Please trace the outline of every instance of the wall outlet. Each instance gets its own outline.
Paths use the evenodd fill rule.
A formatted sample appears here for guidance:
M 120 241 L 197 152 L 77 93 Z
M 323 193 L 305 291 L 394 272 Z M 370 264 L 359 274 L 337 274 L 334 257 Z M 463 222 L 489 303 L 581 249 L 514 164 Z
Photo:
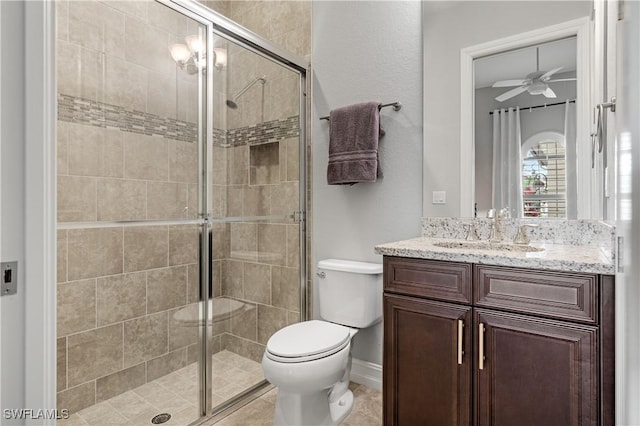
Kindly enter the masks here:
M 446 204 L 446 191 L 433 191 L 432 194 L 432 204 Z

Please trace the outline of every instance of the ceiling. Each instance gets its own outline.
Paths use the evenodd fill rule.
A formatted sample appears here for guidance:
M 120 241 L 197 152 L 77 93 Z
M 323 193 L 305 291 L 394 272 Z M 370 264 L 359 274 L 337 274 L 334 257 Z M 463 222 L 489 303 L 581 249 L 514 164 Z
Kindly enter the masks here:
M 474 63 L 475 88 L 489 87 L 498 80 L 515 79 L 524 79 L 528 73 L 536 72 L 536 46 L 539 50 L 539 64 L 540 70 L 547 71 L 559 67 L 563 67 L 561 73 L 576 70 L 576 37 L 556 41 L 476 59 Z

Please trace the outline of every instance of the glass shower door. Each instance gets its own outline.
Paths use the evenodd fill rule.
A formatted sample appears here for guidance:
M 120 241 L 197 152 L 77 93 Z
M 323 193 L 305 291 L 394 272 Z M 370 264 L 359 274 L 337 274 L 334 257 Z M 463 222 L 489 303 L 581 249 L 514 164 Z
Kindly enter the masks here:
M 57 130 L 58 180 L 58 282 L 57 355 L 58 409 L 68 409 L 77 424 L 101 425 L 108 424 L 145 425 L 171 417 L 171 424 L 189 424 L 204 414 L 201 389 L 204 366 L 202 312 L 209 272 L 206 211 L 206 119 L 207 81 L 203 57 L 207 50 L 207 26 L 156 1 L 106 2 L 89 0 L 56 2 L 58 27 L 57 38 L 58 114 Z
M 300 321 L 301 290 L 301 212 L 305 201 L 301 195 L 301 149 L 303 137 L 301 129 L 301 73 L 268 58 L 254 50 L 221 34 L 215 34 L 213 44 L 215 52 L 223 52 L 226 62 L 214 68 L 213 149 L 212 181 L 213 235 L 212 268 L 214 303 L 212 372 L 212 404 L 219 408 L 264 382 L 261 363 L 267 341 L 272 334 L 286 325 Z

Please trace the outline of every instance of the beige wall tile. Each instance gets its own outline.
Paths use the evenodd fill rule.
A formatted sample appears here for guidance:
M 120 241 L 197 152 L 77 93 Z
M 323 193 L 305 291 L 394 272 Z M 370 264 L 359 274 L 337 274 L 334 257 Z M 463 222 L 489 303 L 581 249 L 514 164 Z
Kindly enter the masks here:
M 199 301 L 199 264 L 191 264 L 187 266 L 187 304 L 195 303 Z M 219 275 L 218 277 L 218 283 L 216 286 L 216 278 L 213 279 L 214 290 L 217 285 L 219 288 Z M 212 272 L 215 278 L 215 268 Z M 214 265 L 217 262 L 213 262 Z
M 189 219 L 194 219 L 199 217 L 199 199 L 198 184 L 188 184 L 188 213 L 187 215 Z
M 286 310 L 263 305 L 258 305 L 258 317 L 257 321 L 258 327 L 258 342 L 266 345 L 267 341 L 274 333 L 287 325 L 287 312 Z
M 69 124 L 61 121 L 56 121 L 56 154 L 57 164 L 56 162 L 57 171 L 56 169 L 58 175 L 67 175 L 69 171 L 68 166 L 68 151 L 69 129 Z
M 168 266 L 168 228 L 164 226 L 156 226 L 152 227 L 140 227 L 126 228 L 124 231 L 124 268 L 125 272 L 139 271 L 141 270 L 159 268 Z
M 67 341 L 65 337 L 57 339 L 56 364 L 56 374 L 57 392 L 61 391 L 67 388 L 66 373 L 67 375 L 66 365 L 67 361 L 66 357 L 67 353 Z
M 198 122 L 199 100 L 199 88 L 197 80 L 191 76 L 185 76 L 190 79 L 188 80 L 179 77 L 177 82 L 178 88 L 177 100 L 178 106 L 177 114 L 179 120 L 195 123 Z
M 103 178 L 99 178 L 97 184 L 97 213 L 99 221 L 134 220 L 144 220 L 146 216 L 147 183 L 145 181 Z
M 91 381 L 70 389 L 57 393 L 57 410 L 68 409 L 70 413 L 75 413 L 91 405 L 95 404 L 95 382 Z
M 153 25 L 162 29 L 163 30 L 176 35 L 186 34 L 187 28 L 187 20 L 190 19 L 181 14 L 158 2 L 153 1 L 148 3 L 147 9 L 148 21 Z
M 58 230 L 57 233 L 56 256 L 57 282 L 59 283 L 68 281 L 67 280 L 67 230 Z
M 64 336 L 86 330 L 92 329 L 96 327 L 96 279 L 89 279 L 91 280 L 68 282 L 57 285 L 57 336 Z
M 69 170 L 69 175 L 86 176 L 99 176 L 99 162 L 100 152 L 103 146 L 104 140 L 104 130 L 100 127 L 70 123 L 69 128 L 68 154 Z
M 272 269 L 272 305 L 293 311 L 299 312 L 300 296 L 299 272 L 297 269 L 278 267 L 274 266 Z
M 290 311 L 286 311 L 287 313 L 287 325 L 289 325 L 300 322 L 301 321 L 300 314 L 299 312 Z
M 289 214 L 299 209 L 299 186 L 298 182 L 284 182 L 271 188 L 271 215 L 282 215 Z
M 55 8 L 56 30 L 56 38 L 63 40 L 68 40 L 69 34 L 69 18 L 68 14 L 69 4 L 68 0 L 59 0 L 54 3 Z
M 293 73 L 285 77 L 271 80 L 267 88 L 265 103 L 265 120 L 267 121 L 294 116 L 298 114 L 299 108 L 299 77 Z
M 147 92 L 148 70 L 141 66 L 126 62 L 113 56 L 106 57 L 105 78 L 105 91 L 104 98 L 106 103 L 140 111 L 146 111 L 147 99 Z
M 181 219 L 186 218 L 188 211 L 188 187 L 186 184 L 162 182 L 148 182 L 147 209 L 147 218 L 156 220 Z
M 146 313 L 146 274 L 145 272 L 111 276 L 97 279 L 97 316 L 98 326 L 101 326 L 141 316 Z
M 286 147 L 286 181 L 299 181 L 299 168 L 300 164 L 299 151 L 299 142 L 298 138 L 291 138 L 280 143 Z
M 243 207 L 244 193 L 245 185 L 233 185 L 227 187 L 226 206 L 227 211 L 225 216 L 232 217 L 237 216 L 241 216 L 244 214 Z
M 124 16 L 115 10 L 97 1 L 71 1 L 69 5 L 69 37 L 70 41 L 85 47 L 95 50 L 112 54 L 116 54 L 122 50 L 123 44 L 122 34 L 124 31 Z
M 57 191 L 58 210 L 57 215 L 58 222 L 89 221 L 96 221 L 96 179 L 89 177 L 65 176 L 58 176 Z
M 298 269 L 300 266 L 300 244 L 299 225 L 295 224 L 296 225 L 286 225 L 286 266 Z
M 148 313 L 153 313 L 185 305 L 187 293 L 187 266 L 174 267 L 154 270 L 147 272 L 147 309 Z
M 248 184 L 249 151 L 248 146 L 241 146 L 229 148 L 229 152 L 228 183 L 232 185 L 244 185 Z
M 166 117 L 176 119 L 177 115 L 176 86 L 177 86 L 175 71 L 171 73 L 160 73 L 153 71 L 149 71 L 147 94 L 147 112 L 162 117 Z
M 99 170 L 100 176 L 107 177 L 123 177 L 124 170 L 123 165 L 124 158 L 123 151 L 123 146 L 124 132 L 112 129 L 104 129 L 105 134 L 104 143 L 100 154 L 99 165 Z
M 222 295 L 239 298 L 244 298 L 243 289 L 243 262 L 230 260 L 225 260 L 222 264 Z
M 222 337 L 222 349 L 225 349 L 257 362 L 261 362 L 265 350 L 265 346 L 261 344 L 229 334 L 224 334 Z
M 68 385 L 73 386 L 116 372 L 122 367 L 123 345 L 122 323 L 104 327 L 81 333 L 68 336 Z
M 186 366 L 187 354 L 187 348 L 181 348 L 181 349 L 174 351 L 160 357 L 147 361 L 147 381 L 151 381 L 166 375 L 183 367 Z M 195 377 L 193 380 L 197 380 Z
M 124 363 L 125 367 L 134 365 L 139 363 L 156 357 L 166 353 L 168 348 L 168 335 L 167 312 L 161 312 L 157 314 L 149 315 L 140 318 L 129 320 L 124 323 Z
M 116 373 L 103 377 L 97 379 L 96 384 L 96 402 L 107 400 L 146 383 L 145 375 L 146 377 L 145 363 L 140 364 L 120 371 Z
M 233 335 L 254 341 L 257 341 L 257 305 L 246 303 L 244 311 L 231 317 L 231 331 Z
M 212 205 L 211 209 L 213 216 L 218 217 L 223 217 L 227 216 L 227 185 L 211 185 L 211 201 Z
M 260 253 L 259 255 L 265 255 L 264 257 L 268 263 L 275 265 L 285 265 L 286 259 L 286 225 L 274 224 L 262 224 L 258 224 L 258 249 Z
M 135 16 L 141 19 L 146 21 L 148 17 L 147 8 L 148 10 L 148 4 L 152 2 L 148 0 L 100 0 L 114 9 L 129 15 Z
M 186 323 L 182 321 L 176 320 L 176 315 L 179 319 L 181 315 L 176 313 L 183 308 L 169 311 L 169 352 L 181 348 L 185 348 L 190 345 L 197 344 L 198 342 L 198 328 L 194 322 L 190 322 Z
M 242 259 L 245 260 L 255 260 L 255 252 L 258 250 L 257 237 L 257 223 L 231 223 L 230 228 L 230 248 L 232 258 L 235 252 L 241 253 Z M 250 255 L 254 257 L 253 259 L 250 258 Z
M 124 170 L 126 178 L 167 181 L 169 176 L 168 169 L 168 140 L 161 137 L 156 137 L 130 133 L 124 133 Z
M 225 185 L 227 182 L 227 157 L 229 148 L 214 146 L 212 150 L 212 169 L 212 183 L 216 185 Z
M 213 297 L 220 297 L 222 294 L 222 289 L 221 285 L 222 281 L 222 265 L 223 261 L 220 260 L 212 262 L 212 269 L 211 273 L 212 277 Z
M 130 62 L 144 67 L 157 73 L 168 74 L 173 72 L 175 76 L 176 65 L 168 52 L 168 47 L 169 35 L 167 32 L 152 26 L 147 23 L 132 16 L 126 16 L 124 36 L 125 34 L 125 59 Z
M 189 225 L 187 226 L 173 226 L 169 227 L 169 266 L 197 263 L 199 260 L 199 229 L 195 226 Z
M 169 153 L 170 180 L 176 182 L 192 183 L 194 184 L 198 183 L 198 144 L 194 142 L 186 142 L 170 140 L 168 145 Z
M 259 186 L 243 187 L 243 216 L 265 216 L 269 215 L 270 203 L 270 195 L 271 187 L 267 185 L 261 185 Z
M 118 274 L 123 273 L 123 230 L 119 228 L 105 228 L 101 229 L 86 229 L 68 230 L 68 279 L 72 281 L 87 278 Z
M 268 265 L 245 262 L 244 265 L 244 297 L 249 300 L 257 303 L 270 304 L 271 302 L 271 267 Z
M 230 251 L 230 223 L 213 223 L 212 226 L 213 241 L 212 254 L 212 259 L 216 260 L 228 258 Z

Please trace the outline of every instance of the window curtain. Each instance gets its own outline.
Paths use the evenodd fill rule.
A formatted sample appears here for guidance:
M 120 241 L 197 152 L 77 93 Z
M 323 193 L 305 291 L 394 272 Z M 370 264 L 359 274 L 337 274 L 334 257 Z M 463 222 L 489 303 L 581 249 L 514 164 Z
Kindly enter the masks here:
M 523 217 L 522 167 L 520 118 L 520 108 L 510 108 L 506 109 L 494 110 L 493 119 L 493 207 L 499 209 L 508 208 L 512 217 Z
M 566 160 L 566 197 L 567 219 L 577 219 L 577 174 L 576 170 L 577 166 L 576 141 L 576 104 L 567 100 L 565 106 L 565 116 L 564 129 Z

